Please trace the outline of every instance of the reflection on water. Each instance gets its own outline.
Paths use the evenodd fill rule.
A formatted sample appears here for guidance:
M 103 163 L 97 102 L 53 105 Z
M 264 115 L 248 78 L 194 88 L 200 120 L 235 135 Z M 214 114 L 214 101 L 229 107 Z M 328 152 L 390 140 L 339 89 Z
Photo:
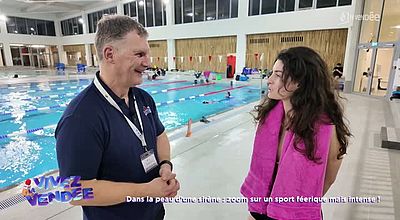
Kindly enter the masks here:
M 0 177 L 6 179 L 0 179 L 0 182 L 10 181 L 15 182 L 21 179 L 21 175 L 26 176 L 35 165 L 39 158 L 41 147 L 38 143 L 31 141 L 27 140 L 27 137 L 23 136 L 19 136 L 14 138 L 6 144 L 0 148 L 0 170 L 7 173 L 7 176 Z

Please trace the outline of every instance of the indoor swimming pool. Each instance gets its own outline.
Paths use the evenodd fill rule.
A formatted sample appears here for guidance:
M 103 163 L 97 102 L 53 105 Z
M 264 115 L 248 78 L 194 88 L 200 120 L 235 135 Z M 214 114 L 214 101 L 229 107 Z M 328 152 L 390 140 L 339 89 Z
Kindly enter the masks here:
M 57 123 L 68 103 L 82 90 L 91 83 L 91 78 L 81 80 L 57 81 L 50 82 L 6 85 L 0 85 L 0 189 L 19 183 L 26 179 L 57 169 L 54 132 Z M 206 84 L 195 84 L 191 81 L 178 79 L 176 80 L 167 80 L 145 81 L 140 87 L 152 95 L 157 105 L 159 116 L 167 130 L 170 131 L 186 124 L 190 118 L 194 121 L 199 121 L 202 116 L 208 117 L 251 102 L 259 100 L 260 94 L 258 88 L 245 84 L 237 84 L 232 86 L 228 83 L 217 81 Z M 229 90 L 231 97 L 226 97 Z

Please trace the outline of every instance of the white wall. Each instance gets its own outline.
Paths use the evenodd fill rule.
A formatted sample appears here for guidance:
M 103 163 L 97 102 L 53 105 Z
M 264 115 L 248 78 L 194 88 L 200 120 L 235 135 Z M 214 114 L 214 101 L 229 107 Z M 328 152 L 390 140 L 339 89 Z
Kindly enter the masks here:
M 273 14 L 230 19 L 174 25 L 169 27 L 154 27 L 148 28 L 150 40 L 157 40 L 171 38 L 175 39 L 192 38 L 212 37 L 219 36 L 234 36 L 240 34 L 271 33 L 327 29 L 348 28 L 351 24 L 340 21 L 342 13 L 352 13 L 353 9 L 351 6 L 344 6 L 342 7 L 338 7 L 314 10 L 310 10 Z

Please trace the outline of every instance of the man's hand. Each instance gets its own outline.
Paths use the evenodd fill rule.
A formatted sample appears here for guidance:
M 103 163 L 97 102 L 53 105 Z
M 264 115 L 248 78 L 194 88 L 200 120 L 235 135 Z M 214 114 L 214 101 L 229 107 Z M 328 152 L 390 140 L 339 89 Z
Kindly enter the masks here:
M 167 181 L 174 179 L 176 176 L 176 174 L 172 173 L 171 168 L 172 167 L 168 164 L 164 164 L 160 167 L 159 174 L 162 179 L 162 180 Z
M 162 180 L 160 177 L 152 180 L 152 181 L 148 183 L 148 193 L 150 197 L 173 197 L 177 195 L 177 191 L 178 191 L 180 187 L 179 182 L 175 179 L 170 180 L 170 181 L 169 185 L 166 181 Z
M 168 164 L 163 164 L 160 168 L 159 174 L 160 174 L 161 179 L 167 183 L 173 190 L 174 191 L 167 195 L 167 197 L 174 197 L 177 195 L 177 191 L 180 189 L 180 185 L 178 180 L 176 178 L 176 174 L 172 173 L 171 168 L 172 167 Z

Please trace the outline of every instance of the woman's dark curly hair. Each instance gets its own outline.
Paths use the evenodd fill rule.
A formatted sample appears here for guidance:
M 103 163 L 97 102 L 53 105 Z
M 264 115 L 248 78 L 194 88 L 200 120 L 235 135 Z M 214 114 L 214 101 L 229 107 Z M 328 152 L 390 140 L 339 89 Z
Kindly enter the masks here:
M 315 157 L 315 153 L 316 149 L 314 141 L 314 127 L 318 121 L 335 125 L 337 136 L 340 146 L 339 153 L 336 159 L 340 159 L 346 152 L 348 144 L 348 140 L 351 135 L 350 131 L 344 121 L 343 109 L 338 100 L 341 98 L 335 90 L 333 78 L 329 73 L 326 64 L 317 52 L 307 47 L 294 47 L 280 52 L 276 59 L 281 61 L 283 65 L 282 81 L 286 87 L 290 81 L 298 82 L 298 87 L 293 93 L 290 99 L 293 108 L 286 115 L 288 123 L 285 128 L 293 131 L 296 136 L 295 143 L 297 143 L 301 140 L 305 143 L 305 149 L 300 149 L 295 145 L 296 150 L 304 154 L 310 160 L 317 162 L 320 159 Z M 268 114 L 277 104 L 279 100 L 274 100 L 267 97 L 261 103 L 255 107 L 255 117 L 256 122 L 263 123 Z

